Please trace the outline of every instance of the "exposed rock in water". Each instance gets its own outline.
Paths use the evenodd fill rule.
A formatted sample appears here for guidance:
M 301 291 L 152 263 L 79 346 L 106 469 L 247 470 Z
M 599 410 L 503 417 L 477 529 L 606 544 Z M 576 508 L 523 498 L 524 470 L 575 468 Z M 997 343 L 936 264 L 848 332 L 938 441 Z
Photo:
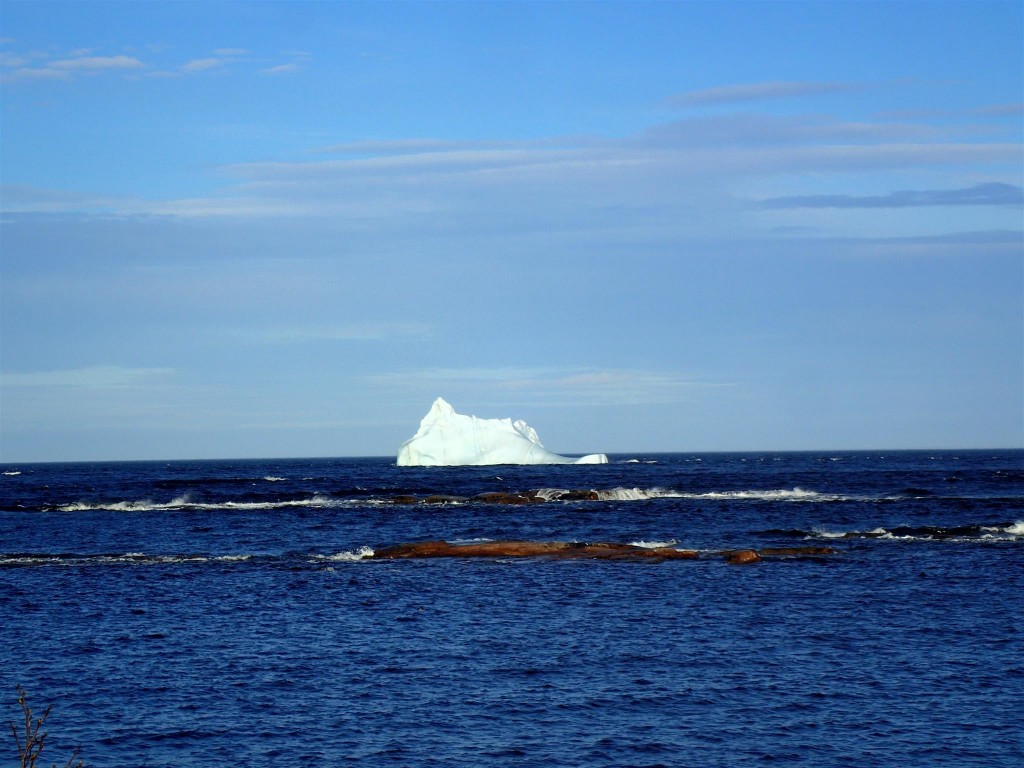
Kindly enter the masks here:
M 370 559 L 438 558 L 442 557 L 463 558 L 545 557 L 563 559 L 661 560 L 672 559 L 696 559 L 699 555 L 695 551 L 666 548 L 651 548 L 619 543 L 538 542 L 532 541 L 494 541 L 465 544 L 451 544 L 442 540 L 402 544 L 376 550 Z
M 758 562 L 762 559 L 756 551 L 747 549 L 745 550 L 738 550 L 725 552 L 721 553 L 726 556 L 726 561 L 730 564 L 746 564 Z
M 396 504 L 415 504 L 421 501 L 419 498 L 411 495 L 399 495 L 401 496 L 396 496 L 389 499 L 390 502 Z
M 633 544 L 606 542 L 575 542 L 503 540 L 455 544 L 444 541 L 428 541 L 399 544 L 376 550 L 367 559 L 384 560 L 401 559 L 452 558 L 511 558 L 540 557 L 558 559 L 593 559 L 659 562 L 664 560 L 697 559 L 702 556 L 697 551 L 676 549 L 669 547 L 646 547 Z M 759 562 L 764 558 L 783 557 L 808 557 L 836 554 L 835 548 L 822 546 L 729 550 L 709 554 L 724 557 L 729 564 L 747 564 Z M 498 503 L 530 503 L 523 501 Z

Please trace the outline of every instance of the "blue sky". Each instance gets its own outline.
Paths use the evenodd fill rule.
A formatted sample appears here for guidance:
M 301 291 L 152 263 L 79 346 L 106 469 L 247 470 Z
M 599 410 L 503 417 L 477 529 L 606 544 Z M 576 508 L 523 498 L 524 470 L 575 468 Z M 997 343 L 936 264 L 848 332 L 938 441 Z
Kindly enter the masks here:
M 1021 2 L 338 3 L 7 2 L 2 7 L 2 223 L 0 253 L 0 457 L 3 461 L 393 455 L 439 395 L 467 414 L 527 419 L 553 452 L 588 452 L 1015 447 L 1024 445 L 1023 6 Z

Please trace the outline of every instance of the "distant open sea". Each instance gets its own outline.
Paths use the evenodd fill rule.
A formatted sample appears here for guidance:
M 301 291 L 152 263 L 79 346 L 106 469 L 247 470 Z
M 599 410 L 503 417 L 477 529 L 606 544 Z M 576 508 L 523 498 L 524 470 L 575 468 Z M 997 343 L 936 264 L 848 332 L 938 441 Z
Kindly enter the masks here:
M 772 766 L 1024 766 L 1024 451 L 964 451 L 612 455 L 607 465 L 398 468 L 392 458 L 0 465 L 0 694 L 1 726 L 20 717 L 15 686 L 23 686 L 36 710 L 53 703 L 41 764 L 64 763 L 75 745 L 93 768 L 157 766 Z M 504 539 L 618 543 L 700 550 L 693 560 L 504 558 L 376 560 L 369 556 L 387 545 L 432 540 L 462 543 Z M 832 546 L 834 555 L 773 557 L 747 565 L 727 564 L 721 550 Z M 481 493 L 540 491 L 554 500 L 524 506 L 471 499 Z M 0 739 L 0 765 L 16 765 L 16 747 L 8 731 Z M 561 501 L 552 490 L 597 490 Z M 466 499 L 422 501 L 433 494 Z

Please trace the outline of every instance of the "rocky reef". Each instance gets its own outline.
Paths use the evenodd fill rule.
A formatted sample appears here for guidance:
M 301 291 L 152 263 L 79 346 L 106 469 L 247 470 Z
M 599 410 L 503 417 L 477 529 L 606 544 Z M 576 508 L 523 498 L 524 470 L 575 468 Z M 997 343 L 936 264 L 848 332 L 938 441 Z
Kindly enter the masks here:
M 697 551 L 667 547 L 646 547 L 633 544 L 608 542 L 572 542 L 504 540 L 453 544 L 445 541 L 427 541 L 397 544 L 376 550 L 365 559 L 378 560 L 441 558 L 512 558 L 539 557 L 551 559 L 590 559 L 658 562 L 668 560 L 693 560 L 708 556 Z M 729 564 L 749 564 L 772 558 L 815 557 L 836 554 L 836 549 L 821 546 L 730 550 L 710 553 L 710 556 L 724 557 Z

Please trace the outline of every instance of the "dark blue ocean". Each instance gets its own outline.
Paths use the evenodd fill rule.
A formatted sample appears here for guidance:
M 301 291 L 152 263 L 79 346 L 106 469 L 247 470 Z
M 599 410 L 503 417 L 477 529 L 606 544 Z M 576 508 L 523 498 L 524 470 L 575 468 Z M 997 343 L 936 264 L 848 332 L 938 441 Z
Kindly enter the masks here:
M 22 685 L 35 709 L 53 704 L 42 763 L 63 763 L 76 745 L 88 766 L 114 768 L 149 766 L 763 766 L 1024 766 L 1024 451 L 612 455 L 610 465 L 401 468 L 391 458 L 0 465 L 0 706 L 8 722 L 19 719 L 15 686 Z M 370 560 L 370 552 L 392 544 L 440 539 L 456 543 L 508 539 L 618 543 L 698 549 L 698 559 L 625 561 L 522 558 Z M 598 490 L 598 497 L 515 506 L 483 502 L 393 503 L 398 496 L 472 495 L 543 489 Z M 746 565 L 727 564 L 720 549 L 830 545 L 834 555 L 774 557 Z M 10 733 L 0 738 L 2 765 L 17 764 Z

